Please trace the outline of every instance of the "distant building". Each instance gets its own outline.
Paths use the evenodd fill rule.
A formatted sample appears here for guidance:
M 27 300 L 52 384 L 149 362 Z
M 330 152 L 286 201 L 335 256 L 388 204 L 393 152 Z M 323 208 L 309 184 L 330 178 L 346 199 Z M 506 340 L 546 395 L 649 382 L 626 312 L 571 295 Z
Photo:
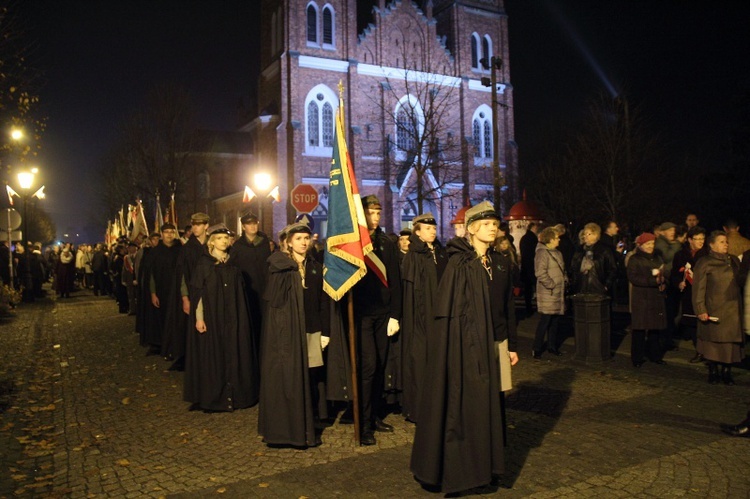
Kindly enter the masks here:
M 351 0 L 262 0 L 261 67 L 258 88 L 257 116 L 239 130 L 252 135 L 254 171 L 270 172 L 282 195 L 282 202 L 273 204 L 273 229 L 277 231 L 296 215 L 288 202 L 288 192 L 298 183 L 314 184 L 320 195 L 320 204 L 313 213 L 318 231 L 325 238 L 328 181 L 332 150 L 335 114 L 339 104 L 339 82 L 343 82 L 348 144 L 362 195 L 375 194 L 383 201 L 382 225 L 387 232 L 400 230 L 418 213 L 418 200 L 422 200 L 422 212 L 431 211 L 438 217 L 443 238 L 451 233 L 449 222 L 468 197 L 473 203 L 493 197 L 492 157 L 493 153 L 491 90 L 480 79 L 490 77 L 490 71 L 483 68 L 482 59 L 498 55 L 505 62 L 498 72 L 498 133 L 499 161 L 508 199 L 500 207 L 510 206 L 516 197 L 517 149 L 514 139 L 513 95 L 510 83 L 507 19 L 502 0 L 403 0 L 370 2 Z M 215 205 L 215 211 L 227 217 L 235 216 L 226 195 L 222 206 Z

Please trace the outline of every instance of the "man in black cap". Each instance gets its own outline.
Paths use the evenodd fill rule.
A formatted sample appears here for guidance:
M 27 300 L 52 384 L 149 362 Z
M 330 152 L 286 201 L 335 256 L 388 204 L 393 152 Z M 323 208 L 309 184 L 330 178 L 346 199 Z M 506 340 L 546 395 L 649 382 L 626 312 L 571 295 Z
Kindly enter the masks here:
M 393 427 L 382 421 L 384 408 L 383 397 L 387 365 L 389 338 L 398 332 L 402 305 L 400 272 L 397 247 L 380 228 L 381 204 L 376 196 L 370 195 L 363 198 L 362 202 L 373 247 L 374 258 L 380 262 L 385 272 L 387 287 L 375 272 L 368 268 L 368 272 L 353 288 L 355 322 L 358 335 L 357 339 L 360 352 L 360 379 L 362 388 L 360 396 L 362 431 L 360 441 L 362 445 L 372 445 L 376 443 L 373 431 L 393 432 Z
M 268 266 L 267 259 L 271 254 L 269 237 L 259 230 L 259 218 L 253 213 L 247 213 L 241 219 L 243 233 L 230 249 L 231 258 L 229 262 L 239 268 L 242 272 L 246 288 L 246 293 L 251 319 L 255 344 L 258 344 L 262 323 L 262 299 L 268 276 Z
M 416 423 L 418 419 L 418 403 L 427 354 L 426 347 L 426 338 L 434 329 L 434 306 L 438 293 L 438 284 L 448 261 L 447 255 L 437 238 L 437 223 L 432 213 L 426 213 L 413 218 L 413 232 L 410 239 L 409 250 L 402 262 L 403 318 L 400 338 L 402 349 L 403 381 L 402 412 L 408 420 Z
M 407 253 L 409 249 L 410 239 L 412 232 L 410 229 L 406 228 L 399 232 L 398 240 L 399 258 L 399 262 L 403 263 L 404 258 Z
M 148 355 L 159 354 L 165 337 L 174 333 L 165 333 L 166 319 L 168 311 L 174 313 L 182 310 L 177 269 L 177 262 L 182 245 L 179 240 L 176 227 L 169 222 L 161 226 L 162 240 L 150 253 L 150 274 L 147 278 L 146 284 L 150 292 L 151 305 L 155 312 L 146 325 L 146 342 L 149 346 Z
M 207 237 L 207 231 L 209 220 L 209 215 L 199 212 L 191 216 L 190 232 L 186 232 L 187 242 L 183 244 L 177 260 L 177 278 L 179 286 L 179 294 L 181 298 L 181 309 L 169 309 L 167 316 L 167 323 L 162 351 L 162 355 L 175 360 L 169 370 L 184 371 L 186 335 L 194 328 L 188 319 L 190 314 L 190 300 L 191 292 L 190 285 L 193 272 L 203 252 Z

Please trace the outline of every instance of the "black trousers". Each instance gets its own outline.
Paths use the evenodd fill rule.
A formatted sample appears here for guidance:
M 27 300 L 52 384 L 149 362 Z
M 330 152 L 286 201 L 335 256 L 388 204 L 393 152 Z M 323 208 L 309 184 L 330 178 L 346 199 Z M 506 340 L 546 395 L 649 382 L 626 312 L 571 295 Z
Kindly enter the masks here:
M 384 372 L 388 351 L 387 327 L 389 319 L 389 315 L 379 315 L 377 316 L 362 316 L 357 319 L 357 331 L 358 335 L 360 383 L 361 389 L 360 393 L 361 421 L 364 431 L 368 431 L 375 418 L 382 417 L 384 381 Z
M 536 331 L 533 347 L 534 352 L 540 353 L 543 351 L 545 334 L 547 337 L 547 344 L 549 349 L 557 350 L 558 346 L 557 339 L 557 332 L 560 315 L 540 313 L 539 321 Z
M 665 339 L 668 334 L 668 330 L 632 330 L 631 355 L 631 359 L 634 364 L 643 362 L 645 357 L 652 361 L 657 361 L 662 360 L 665 352 L 664 343 L 665 345 Z
M 536 288 L 536 276 L 526 276 L 522 277 L 525 307 L 528 316 L 533 313 L 533 305 L 532 307 L 534 293 Z

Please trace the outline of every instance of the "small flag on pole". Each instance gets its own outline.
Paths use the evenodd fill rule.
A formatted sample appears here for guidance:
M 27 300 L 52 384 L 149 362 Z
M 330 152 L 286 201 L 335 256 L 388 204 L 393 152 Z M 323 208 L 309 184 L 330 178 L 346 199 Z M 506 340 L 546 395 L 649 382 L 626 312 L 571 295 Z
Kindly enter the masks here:
M 14 204 L 13 196 L 17 196 L 20 197 L 18 193 L 7 184 L 6 183 L 6 188 L 9 200 L 10 205 L 13 206 Z

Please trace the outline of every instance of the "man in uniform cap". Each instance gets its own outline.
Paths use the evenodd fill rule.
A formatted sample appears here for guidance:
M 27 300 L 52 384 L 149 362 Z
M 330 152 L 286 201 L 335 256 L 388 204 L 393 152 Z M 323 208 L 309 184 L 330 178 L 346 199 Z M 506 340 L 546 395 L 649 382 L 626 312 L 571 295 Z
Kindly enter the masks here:
M 434 307 L 438 294 L 438 284 L 448 261 L 447 255 L 437 238 L 437 223 L 431 212 L 416 216 L 412 221 L 413 228 L 408 251 L 402 262 L 403 315 L 400 339 L 402 350 L 403 382 L 402 405 L 402 413 L 409 421 L 418 422 L 418 402 L 422 386 L 422 379 L 427 359 L 426 338 L 432 332 L 434 325 Z
M 177 236 L 177 230 L 174 224 L 166 223 L 161 226 L 162 240 L 149 253 L 149 271 L 144 283 L 150 294 L 150 312 L 146 314 L 145 335 L 145 342 L 149 347 L 148 355 L 160 354 L 164 339 L 169 334 L 165 330 L 167 323 L 167 315 L 180 312 L 182 308 L 179 292 L 179 285 L 177 267 L 177 262 L 182 245 Z
M 175 359 L 169 370 L 184 371 L 186 344 L 186 335 L 192 331 L 192 324 L 189 320 L 190 310 L 190 296 L 196 292 L 190 286 L 194 270 L 203 252 L 207 237 L 208 226 L 210 219 L 206 213 L 198 212 L 191 215 L 189 230 L 185 235 L 186 240 L 179 254 L 177 262 L 177 272 L 178 290 L 181 302 L 181 312 L 173 310 L 167 315 L 164 342 L 162 346 L 162 353 L 165 357 Z
M 245 283 L 248 306 L 251 316 L 251 326 L 253 330 L 253 336 L 256 346 L 258 343 L 262 325 L 262 298 L 265 290 L 268 277 L 268 267 L 267 260 L 271 253 L 270 244 L 268 236 L 259 230 L 259 218 L 251 211 L 241 217 L 241 221 L 243 233 L 233 245 L 230 251 L 230 263 L 236 266 L 241 270 Z
M 398 250 L 396 246 L 379 227 L 381 212 L 381 203 L 375 195 L 369 195 L 361 199 L 373 246 L 373 258 L 380 261 L 385 271 L 386 287 L 376 273 L 368 269 L 367 273 L 353 288 L 355 318 L 361 357 L 360 368 L 361 372 L 360 377 L 362 389 L 360 398 L 362 431 L 360 441 L 362 445 L 372 445 L 376 443 L 374 431 L 392 432 L 394 427 L 382 421 L 384 414 L 384 403 L 383 396 L 387 370 L 394 366 L 387 365 L 390 338 L 398 332 L 402 300 Z
M 399 232 L 398 242 L 399 256 L 399 262 L 402 263 L 404 257 L 407 253 L 409 248 L 410 238 L 412 234 L 411 229 L 405 228 Z

